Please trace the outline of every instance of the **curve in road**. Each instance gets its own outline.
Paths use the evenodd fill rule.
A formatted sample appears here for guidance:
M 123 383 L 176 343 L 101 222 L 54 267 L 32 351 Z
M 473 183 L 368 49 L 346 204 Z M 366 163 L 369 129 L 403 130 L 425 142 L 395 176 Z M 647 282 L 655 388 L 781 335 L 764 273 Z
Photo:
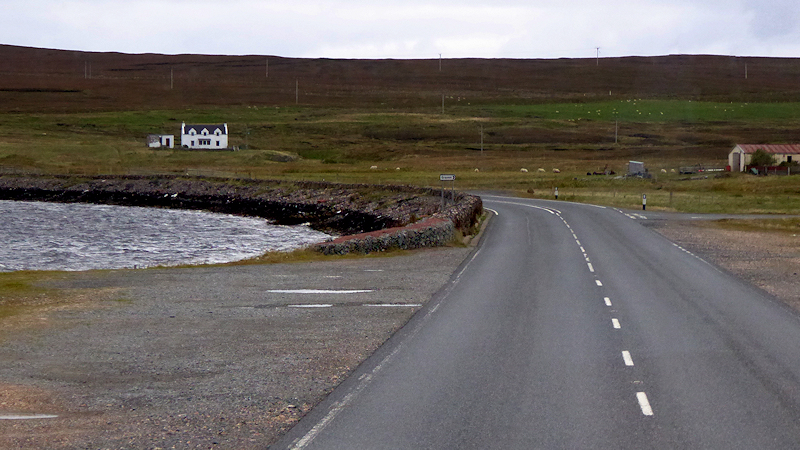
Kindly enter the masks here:
M 479 247 L 439 293 L 410 322 L 278 443 L 275 448 L 311 449 L 584 448 L 800 448 L 800 321 L 794 312 L 752 286 L 711 265 L 639 224 L 641 216 L 605 207 L 483 195 L 484 206 L 496 212 Z

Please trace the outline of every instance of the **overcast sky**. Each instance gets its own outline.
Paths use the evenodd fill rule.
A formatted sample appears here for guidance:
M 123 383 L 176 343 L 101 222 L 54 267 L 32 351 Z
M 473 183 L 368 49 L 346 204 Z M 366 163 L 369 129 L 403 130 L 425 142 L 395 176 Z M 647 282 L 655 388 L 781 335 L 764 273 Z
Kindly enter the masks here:
M 677 54 L 710 54 L 751 56 L 800 57 L 800 1 L 796 0 L 343 0 L 126 0 L 2 0 L 0 11 L 0 43 L 16 45 L 73 50 L 179 54 L 184 53 L 241 55 L 250 54 L 298 57 L 359 58 L 439 58 L 475 57 L 488 58 L 530 58 L 595 57 L 598 46 L 601 57 Z

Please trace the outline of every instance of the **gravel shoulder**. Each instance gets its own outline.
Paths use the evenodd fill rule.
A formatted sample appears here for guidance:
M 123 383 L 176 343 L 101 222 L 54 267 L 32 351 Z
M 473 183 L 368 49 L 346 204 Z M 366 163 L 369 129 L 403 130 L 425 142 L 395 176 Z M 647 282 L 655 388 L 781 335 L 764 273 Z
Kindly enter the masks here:
M 800 235 L 791 233 L 768 231 L 743 231 L 721 228 L 712 221 L 666 220 L 657 220 L 646 225 L 695 254 L 763 290 L 800 312 L 800 252 Z
M 80 293 L 82 301 L 72 306 L 54 308 L 27 319 L 38 326 L 21 327 L 0 337 L 0 415 L 26 413 L 58 415 L 54 419 L 0 420 L 0 448 L 265 448 L 301 418 L 428 301 L 473 249 L 449 247 L 406 252 L 390 257 L 345 258 L 311 263 L 79 272 L 50 283 L 48 287 Z

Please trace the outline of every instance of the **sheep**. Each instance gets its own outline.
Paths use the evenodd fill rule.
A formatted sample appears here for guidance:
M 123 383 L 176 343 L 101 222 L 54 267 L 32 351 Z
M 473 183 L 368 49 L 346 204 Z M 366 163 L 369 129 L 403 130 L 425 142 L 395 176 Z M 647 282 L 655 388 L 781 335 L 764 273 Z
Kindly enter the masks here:
M 553 168 L 553 173 L 560 173 L 560 170 L 556 168 Z
M 475 167 L 474 172 L 480 172 L 480 171 L 477 167 L 476 169 Z
M 528 169 L 524 168 L 522 168 L 521 167 L 520 172 L 524 173 L 528 173 Z
M 373 170 L 378 169 L 378 167 L 379 166 L 374 165 L 369 168 Z
M 537 172 L 541 172 L 542 173 L 546 172 L 545 169 L 541 168 L 539 168 L 538 167 Z
M 667 173 L 666 169 L 661 169 L 661 173 Z

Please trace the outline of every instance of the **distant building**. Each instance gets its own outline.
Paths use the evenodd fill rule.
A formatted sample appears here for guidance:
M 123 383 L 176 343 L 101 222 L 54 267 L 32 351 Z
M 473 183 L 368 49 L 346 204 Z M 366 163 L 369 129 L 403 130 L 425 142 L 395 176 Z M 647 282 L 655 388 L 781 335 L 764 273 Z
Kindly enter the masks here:
M 165 147 L 170 148 L 174 148 L 175 136 L 173 135 L 149 134 L 147 137 L 147 144 L 149 148 L 160 148 Z
M 762 150 L 765 152 L 774 156 L 776 161 L 775 166 L 783 163 L 790 164 L 794 162 L 800 162 L 800 145 L 796 144 L 780 144 L 776 145 L 772 144 L 768 145 L 756 144 L 737 144 L 729 154 L 728 161 L 731 171 L 737 171 L 741 172 L 745 171 L 750 162 L 753 153 L 758 150 Z
M 643 162 L 633 161 L 629 161 L 628 166 L 628 170 L 627 174 L 630 176 L 640 175 L 640 176 L 645 174 L 646 170 Z
M 228 128 L 227 123 L 216 125 L 188 125 L 184 122 L 181 126 L 181 146 L 185 148 L 194 149 L 206 149 L 223 150 L 228 148 Z

